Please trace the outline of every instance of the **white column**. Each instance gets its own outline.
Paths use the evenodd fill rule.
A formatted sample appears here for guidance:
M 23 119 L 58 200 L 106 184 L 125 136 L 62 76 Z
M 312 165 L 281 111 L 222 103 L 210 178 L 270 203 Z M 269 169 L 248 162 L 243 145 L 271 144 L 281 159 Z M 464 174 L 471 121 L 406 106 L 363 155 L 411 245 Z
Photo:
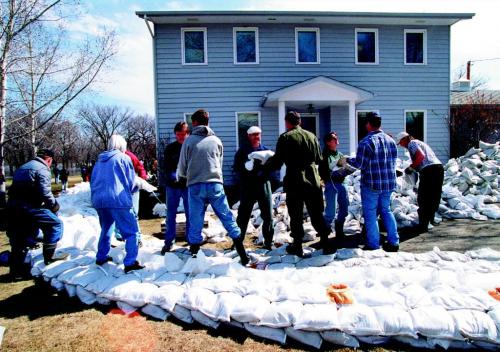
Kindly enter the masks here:
M 352 154 L 356 152 L 356 137 L 357 133 L 356 128 L 356 120 L 355 101 L 350 99 L 349 104 L 349 152 Z
M 279 127 L 279 131 L 278 129 L 279 134 L 281 134 L 285 132 L 285 124 L 284 120 L 286 112 L 285 109 L 285 102 L 283 101 L 279 101 L 278 111 Z
M 280 135 L 286 131 L 284 118 L 286 113 L 285 101 L 279 101 L 278 110 L 279 127 L 278 134 Z M 283 165 L 280 171 L 280 180 L 282 181 L 286 172 L 286 167 L 287 166 Z

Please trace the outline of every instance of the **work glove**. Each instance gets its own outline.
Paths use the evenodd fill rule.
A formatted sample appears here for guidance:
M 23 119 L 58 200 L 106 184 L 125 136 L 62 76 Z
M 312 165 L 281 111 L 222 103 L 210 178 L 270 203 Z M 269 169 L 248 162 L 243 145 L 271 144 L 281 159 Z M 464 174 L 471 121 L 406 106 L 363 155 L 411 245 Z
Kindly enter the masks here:
M 57 212 L 60 208 L 60 206 L 56 200 L 55 203 L 51 209 L 50 209 L 55 215 Z
M 405 174 L 410 175 L 414 172 L 414 169 L 410 167 L 407 167 L 404 171 Z

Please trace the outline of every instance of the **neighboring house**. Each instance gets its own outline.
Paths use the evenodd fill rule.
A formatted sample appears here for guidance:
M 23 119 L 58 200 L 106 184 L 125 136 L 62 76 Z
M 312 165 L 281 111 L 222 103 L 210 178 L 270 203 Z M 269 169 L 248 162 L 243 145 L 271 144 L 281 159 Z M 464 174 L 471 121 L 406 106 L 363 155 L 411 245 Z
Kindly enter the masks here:
M 355 153 L 358 141 L 365 135 L 364 126 L 357 123 L 368 111 L 376 111 L 382 116 L 384 130 L 394 135 L 403 129 L 430 144 L 443 161 L 449 158 L 449 142 L 448 121 L 450 97 L 450 26 L 458 21 L 473 18 L 473 13 L 424 13 L 288 12 L 165 12 L 141 11 L 136 14 L 145 20 L 153 39 L 155 98 L 158 137 L 172 136 L 172 128 L 177 121 L 187 118 L 198 108 L 204 108 L 210 112 L 210 124 L 222 140 L 225 148 L 224 168 L 226 182 L 232 183 L 231 168 L 234 154 L 240 144 L 245 142 L 245 132 L 249 125 L 260 125 L 263 130 L 263 143 L 273 149 L 280 133 L 285 132 L 284 117 L 286 111 L 296 110 L 302 113 L 303 127 L 315 133 L 319 139 L 330 130 L 335 130 L 340 136 L 340 151 Z
M 463 79 L 453 83 L 451 92 L 450 113 L 450 157 L 457 157 L 463 155 L 466 151 L 472 147 L 477 147 L 480 140 L 485 142 L 492 143 L 500 140 L 500 90 L 471 90 L 470 84 L 470 80 Z

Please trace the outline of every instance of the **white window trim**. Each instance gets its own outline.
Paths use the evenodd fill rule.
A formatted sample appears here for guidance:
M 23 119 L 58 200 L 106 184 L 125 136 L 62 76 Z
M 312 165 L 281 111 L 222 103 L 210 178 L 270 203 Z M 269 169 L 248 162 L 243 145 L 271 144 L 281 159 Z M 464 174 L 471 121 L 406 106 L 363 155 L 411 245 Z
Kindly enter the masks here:
M 235 125 L 236 145 L 236 150 L 238 150 L 240 145 L 239 141 L 238 124 L 238 114 L 257 114 L 258 116 L 258 126 L 261 127 L 261 112 L 259 111 L 237 111 L 239 112 L 235 112 Z
M 320 56 L 320 28 L 318 27 L 296 27 L 295 30 L 295 52 L 296 64 L 305 65 L 316 65 L 321 63 Z M 315 32 L 316 34 L 316 41 L 317 61 L 315 62 L 299 62 L 298 45 L 298 32 L 300 31 L 311 32 Z
M 233 27 L 233 61 L 235 65 L 255 65 L 260 63 L 259 46 L 259 31 L 258 27 Z M 236 35 L 238 31 L 253 31 L 255 34 L 256 59 L 256 61 L 254 62 L 238 62 L 237 59 L 237 44 Z
M 355 64 L 358 65 L 378 65 L 379 63 L 379 47 L 378 32 L 378 28 L 355 28 Z M 357 36 L 358 32 L 371 32 L 375 33 L 375 62 L 358 62 L 358 38 Z
M 181 49 L 182 61 L 182 65 L 208 65 L 208 58 L 207 37 L 207 28 L 205 27 L 185 27 L 181 28 Z M 204 62 L 202 63 L 186 63 L 185 58 L 185 32 L 192 32 L 195 31 L 203 31 L 204 35 Z
M 425 29 L 404 29 L 404 65 L 427 65 L 427 30 Z M 408 64 L 406 55 L 407 51 L 407 39 L 406 41 L 407 36 L 405 35 L 408 33 L 423 33 L 423 63 L 409 63 Z
M 185 112 L 184 114 L 183 112 L 183 118 L 184 122 L 189 123 L 188 118 L 187 120 L 187 115 L 191 115 L 194 113 L 189 113 Z
M 356 139 L 358 138 L 358 134 L 359 126 L 358 122 L 359 118 L 358 117 L 358 113 L 364 113 L 373 112 L 379 115 L 381 115 L 380 114 L 379 110 L 375 110 L 366 109 L 362 110 L 356 110 L 355 121 L 355 126 L 356 130 L 355 131 L 356 135 Z M 357 141 L 358 143 L 360 142 L 358 141 Z
M 319 113 L 303 113 L 299 114 L 303 117 L 305 116 L 310 117 L 308 116 L 313 116 L 315 117 L 316 133 L 315 133 L 318 139 L 320 138 L 319 135 L 319 128 L 320 130 L 319 121 Z
M 426 142 L 427 140 L 427 110 L 417 109 L 405 109 L 404 112 L 404 131 L 406 131 L 406 114 L 409 112 L 423 112 L 424 116 L 423 127 L 424 134 L 423 138 L 423 142 Z

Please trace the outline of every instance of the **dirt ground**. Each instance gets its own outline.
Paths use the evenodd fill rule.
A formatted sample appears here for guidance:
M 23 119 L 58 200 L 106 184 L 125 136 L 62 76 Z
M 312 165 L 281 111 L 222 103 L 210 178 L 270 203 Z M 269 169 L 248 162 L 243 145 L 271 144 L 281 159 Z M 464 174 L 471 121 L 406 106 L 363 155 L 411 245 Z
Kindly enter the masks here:
M 287 350 L 292 351 L 309 350 L 307 347 L 292 341 L 285 346 L 263 340 L 231 327 L 223 326 L 214 331 L 196 324 L 186 325 L 172 318 L 163 323 L 137 315 L 130 317 L 124 316 L 115 307 L 86 306 L 76 298 L 69 298 L 63 293 L 58 294 L 43 285 L 36 284 L 31 280 L 9 283 L 7 267 L 0 267 L 0 325 L 6 328 L 3 340 L 0 346 L 0 351 L 274 351 Z M 470 220 L 445 221 L 430 232 L 413 238 L 402 237 L 401 250 L 415 252 L 429 251 L 436 245 L 442 250 L 464 251 L 484 247 L 500 250 L 500 221 L 491 221 L 481 222 Z M 141 220 L 141 227 L 145 236 L 160 235 L 160 219 Z M 413 349 L 399 345 L 392 345 L 384 348 L 368 347 L 359 350 L 363 351 L 409 351 Z M 0 231 L 0 252 L 9 249 L 8 243 L 5 233 Z M 324 345 L 322 349 L 330 351 L 350 351 L 345 348 L 339 349 L 331 345 Z M 230 247 L 230 241 L 216 245 L 206 245 L 207 247 L 226 248 Z M 252 238 L 247 238 L 246 243 L 251 246 Z

